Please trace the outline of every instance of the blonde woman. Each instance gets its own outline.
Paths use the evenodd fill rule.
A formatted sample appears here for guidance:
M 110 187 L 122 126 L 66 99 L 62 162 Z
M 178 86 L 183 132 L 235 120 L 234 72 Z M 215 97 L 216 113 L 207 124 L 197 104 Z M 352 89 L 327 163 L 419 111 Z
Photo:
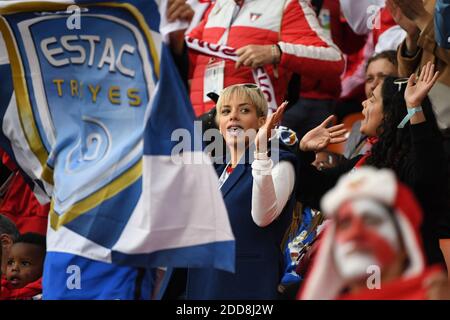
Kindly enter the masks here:
M 275 299 L 282 270 L 282 255 L 280 244 L 283 235 L 291 219 L 291 214 L 294 203 L 293 193 L 295 181 L 295 155 L 287 151 L 267 149 L 264 136 L 270 131 L 279 120 L 285 108 L 285 104 L 281 105 L 277 112 L 267 118 L 268 106 L 263 94 L 254 84 L 232 85 L 223 90 L 217 103 L 217 124 L 229 150 L 229 161 L 217 167 L 219 178 L 219 186 L 223 195 L 236 241 L 236 269 L 235 274 L 213 269 L 188 269 L 187 299 Z M 275 154 L 279 154 L 279 161 L 273 160 Z M 256 138 L 256 149 L 253 144 Z M 267 154 L 271 150 L 271 157 Z

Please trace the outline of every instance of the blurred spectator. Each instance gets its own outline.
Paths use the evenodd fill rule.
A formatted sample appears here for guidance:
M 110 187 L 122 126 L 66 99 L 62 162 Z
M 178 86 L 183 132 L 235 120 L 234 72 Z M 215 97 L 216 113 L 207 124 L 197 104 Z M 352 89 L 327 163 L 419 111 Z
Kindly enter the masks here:
M 394 172 L 366 167 L 345 176 L 340 179 L 337 185 L 323 197 L 321 207 L 330 220 L 322 236 L 315 259 L 299 295 L 300 299 L 443 299 L 450 299 L 450 288 L 440 268 L 426 267 L 420 237 L 421 210 L 411 191 L 401 183 L 397 182 Z

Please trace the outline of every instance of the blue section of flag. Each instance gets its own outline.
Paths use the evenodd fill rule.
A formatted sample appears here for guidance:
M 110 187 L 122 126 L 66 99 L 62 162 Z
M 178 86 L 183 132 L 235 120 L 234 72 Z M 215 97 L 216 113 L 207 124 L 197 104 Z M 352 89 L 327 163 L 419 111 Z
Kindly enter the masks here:
M 143 254 L 129 255 L 113 251 L 112 254 L 112 261 L 119 264 L 124 263 L 136 265 L 144 265 L 152 267 L 167 266 L 178 268 L 188 267 L 193 268 L 210 267 L 214 266 L 215 268 L 230 271 L 234 271 L 234 250 L 235 246 L 234 241 L 224 241 L 193 246 L 162 250 L 149 254 Z
M 100 205 L 87 212 L 65 225 L 69 229 L 86 238 L 106 248 L 112 248 L 121 235 L 140 197 L 142 188 L 142 177 L 115 196 L 109 199 L 102 201 Z
M 66 26 L 67 14 L 61 13 L 56 16 L 40 15 L 37 21 L 34 13 L 14 15 L 6 17 L 16 37 L 22 41 L 17 41 L 26 75 L 41 73 L 41 77 L 28 77 L 27 85 L 34 118 L 41 140 L 49 153 L 65 161 L 55 161 L 55 180 L 59 186 L 54 195 L 60 202 L 64 202 L 90 184 L 93 176 L 98 176 L 99 172 L 109 170 L 134 148 L 141 139 L 143 127 L 142 122 L 149 99 L 149 82 L 147 78 L 151 72 L 156 81 L 150 47 L 146 46 L 147 40 L 134 16 L 123 8 L 89 7 L 88 16 L 81 16 L 82 28 L 70 30 Z M 46 133 L 52 130 L 41 121 L 43 116 L 39 109 L 37 97 L 43 94 L 31 79 L 42 81 L 45 98 L 57 138 L 51 150 L 49 141 Z M 123 168 L 118 167 L 111 174 L 113 178 L 123 172 Z M 109 181 L 105 180 L 96 183 L 96 189 L 106 185 Z M 30 25 L 20 31 L 18 25 L 24 21 Z M 148 65 L 148 70 L 143 69 L 144 60 Z M 38 61 L 33 61 L 33 50 Z M 29 31 L 30 37 L 26 37 L 25 30 Z M 69 178 L 72 183 L 65 183 Z M 40 70 L 35 69 L 38 65 Z
M 142 13 L 145 20 L 150 29 L 156 32 L 159 32 L 160 18 L 158 11 L 158 4 L 153 0 L 115 0 L 110 2 L 118 3 L 131 4 L 138 9 L 138 11 Z M 109 2 L 111 1 L 99 0 L 75 0 L 75 3 L 80 4 L 85 4 L 100 3 Z
M 137 270 L 135 267 L 123 266 L 97 261 L 67 253 L 55 252 L 48 252 L 46 256 L 47 261 L 44 267 L 43 282 L 43 299 L 46 300 L 121 300 L 150 299 L 153 284 L 150 272 L 146 270 Z M 144 275 L 139 277 L 138 272 L 146 271 Z M 140 295 L 136 296 L 139 291 Z
M 170 53 L 167 47 L 163 45 L 161 57 L 161 73 L 157 91 L 153 101 L 151 113 L 145 131 L 144 154 L 157 156 L 160 155 L 170 156 L 174 147 L 179 141 L 171 141 L 172 135 L 176 130 L 185 129 L 190 142 L 191 150 L 184 151 L 202 151 L 202 145 L 201 139 L 197 139 L 201 133 L 195 132 L 194 123 L 195 116 L 186 89 L 181 80 Z

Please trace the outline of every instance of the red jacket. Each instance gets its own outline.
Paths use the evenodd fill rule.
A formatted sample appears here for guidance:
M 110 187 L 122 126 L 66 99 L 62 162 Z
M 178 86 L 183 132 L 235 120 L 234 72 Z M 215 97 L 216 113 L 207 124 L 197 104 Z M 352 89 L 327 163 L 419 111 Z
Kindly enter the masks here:
M 17 167 L 7 154 L 0 150 L 0 155 L 4 164 L 11 170 L 15 171 L 15 175 L 10 184 L 9 188 L 0 204 L 0 213 L 11 219 L 16 225 L 20 233 L 33 232 L 41 234 L 45 236 L 46 234 L 48 215 L 49 209 L 49 205 L 41 205 L 36 198 L 30 186 L 26 183 L 21 174 L 17 169 Z
M 380 10 L 380 28 L 374 28 L 372 32 L 373 32 L 373 39 L 374 44 L 377 44 L 380 36 L 386 31 L 392 27 L 397 25 L 389 11 L 386 7 L 385 7 Z
M 346 67 L 344 72 L 341 76 L 341 84 L 342 88 L 341 97 L 345 99 L 365 100 L 364 85 L 364 75 L 358 75 L 357 72 L 361 64 L 365 65 L 365 45 L 367 41 L 367 35 L 361 35 L 357 34 L 353 31 L 345 18 L 341 13 L 341 9 L 339 1 L 335 0 L 324 0 L 320 16 L 329 16 L 331 36 L 333 41 L 345 55 Z M 321 97 L 318 95 L 327 88 L 317 87 L 316 97 Z M 305 96 L 303 87 L 300 96 Z M 334 96 L 335 100 L 340 96 Z M 313 93 L 308 94 L 313 95 Z
M 266 65 L 265 69 L 271 79 L 278 105 L 284 99 L 288 83 L 293 72 L 302 75 L 302 84 L 305 88 L 314 86 L 319 81 L 332 90 L 339 89 L 340 81 L 339 76 L 343 70 L 344 64 L 340 51 L 329 39 L 325 37 L 313 10 L 307 0 L 290 0 L 284 1 L 262 0 L 245 0 L 234 21 L 229 25 L 235 5 L 234 0 L 218 0 L 209 10 L 204 20 L 190 33 L 190 37 L 212 43 L 219 43 L 225 32 L 229 31 L 227 39 L 220 43 L 237 49 L 250 44 L 259 45 L 278 44 L 282 51 L 281 61 L 279 65 L 279 78 L 275 79 L 272 65 Z M 207 111 L 213 106 L 212 102 L 203 103 L 203 87 L 205 68 L 210 61 L 210 56 L 191 51 L 192 80 L 191 85 L 191 101 L 197 116 Z M 224 78 L 224 87 L 234 84 L 254 82 L 251 70 L 248 66 L 235 69 L 235 62 L 227 60 L 225 65 Z
M 308 77 L 301 77 L 300 97 L 314 99 L 339 99 L 341 92 L 342 83 L 347 77 L 351 77 L 359 63 L 361 52 L 366 42 L 367 35 L 359 35 L 354 32 L 341 14 L 340 3 L 336 0 L 324 0 L 319 16 L 319 19 L 324 28 L 329 34 L 332 40 L 344 54 L 346 60 L 344 74 L 337 73 L 332 75 L 332 79 L 319 79 L 315 81 L 311 81 Z M 363 87 L 359 86 L 358 91 L 354 95 L 359 95 L 361 91 L 364 93 Z
M 10 284 L 6 279 L 2 278 L 1 281 L 0 300 L 33 300 L 33 298 L 37 300 L 36 296 L 40 295 L 42 292 L 42 278 L 39 279 L 26 285 L 25 287 L 18 289 L 13 288 Z

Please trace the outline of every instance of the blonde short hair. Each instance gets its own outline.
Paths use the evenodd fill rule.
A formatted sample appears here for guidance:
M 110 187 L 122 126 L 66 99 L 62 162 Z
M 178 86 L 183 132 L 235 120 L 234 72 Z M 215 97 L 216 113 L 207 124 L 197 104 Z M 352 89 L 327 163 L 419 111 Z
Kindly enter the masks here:
M 267 116 L 268 110 L 268 104 L 266 99 L 263 93 L 256 84 L 235 84 L 237 85 L 232 85 L 222 90 L 216 105 L 217 113 L 217 117 L 220 113 L 220 110 L 225 101 L 229 101 L 233 96 L 238 97 L 243 97 L 244 99 L 248 99 L 248 102 L 255 106 L 258 117 L 262 117 Z

